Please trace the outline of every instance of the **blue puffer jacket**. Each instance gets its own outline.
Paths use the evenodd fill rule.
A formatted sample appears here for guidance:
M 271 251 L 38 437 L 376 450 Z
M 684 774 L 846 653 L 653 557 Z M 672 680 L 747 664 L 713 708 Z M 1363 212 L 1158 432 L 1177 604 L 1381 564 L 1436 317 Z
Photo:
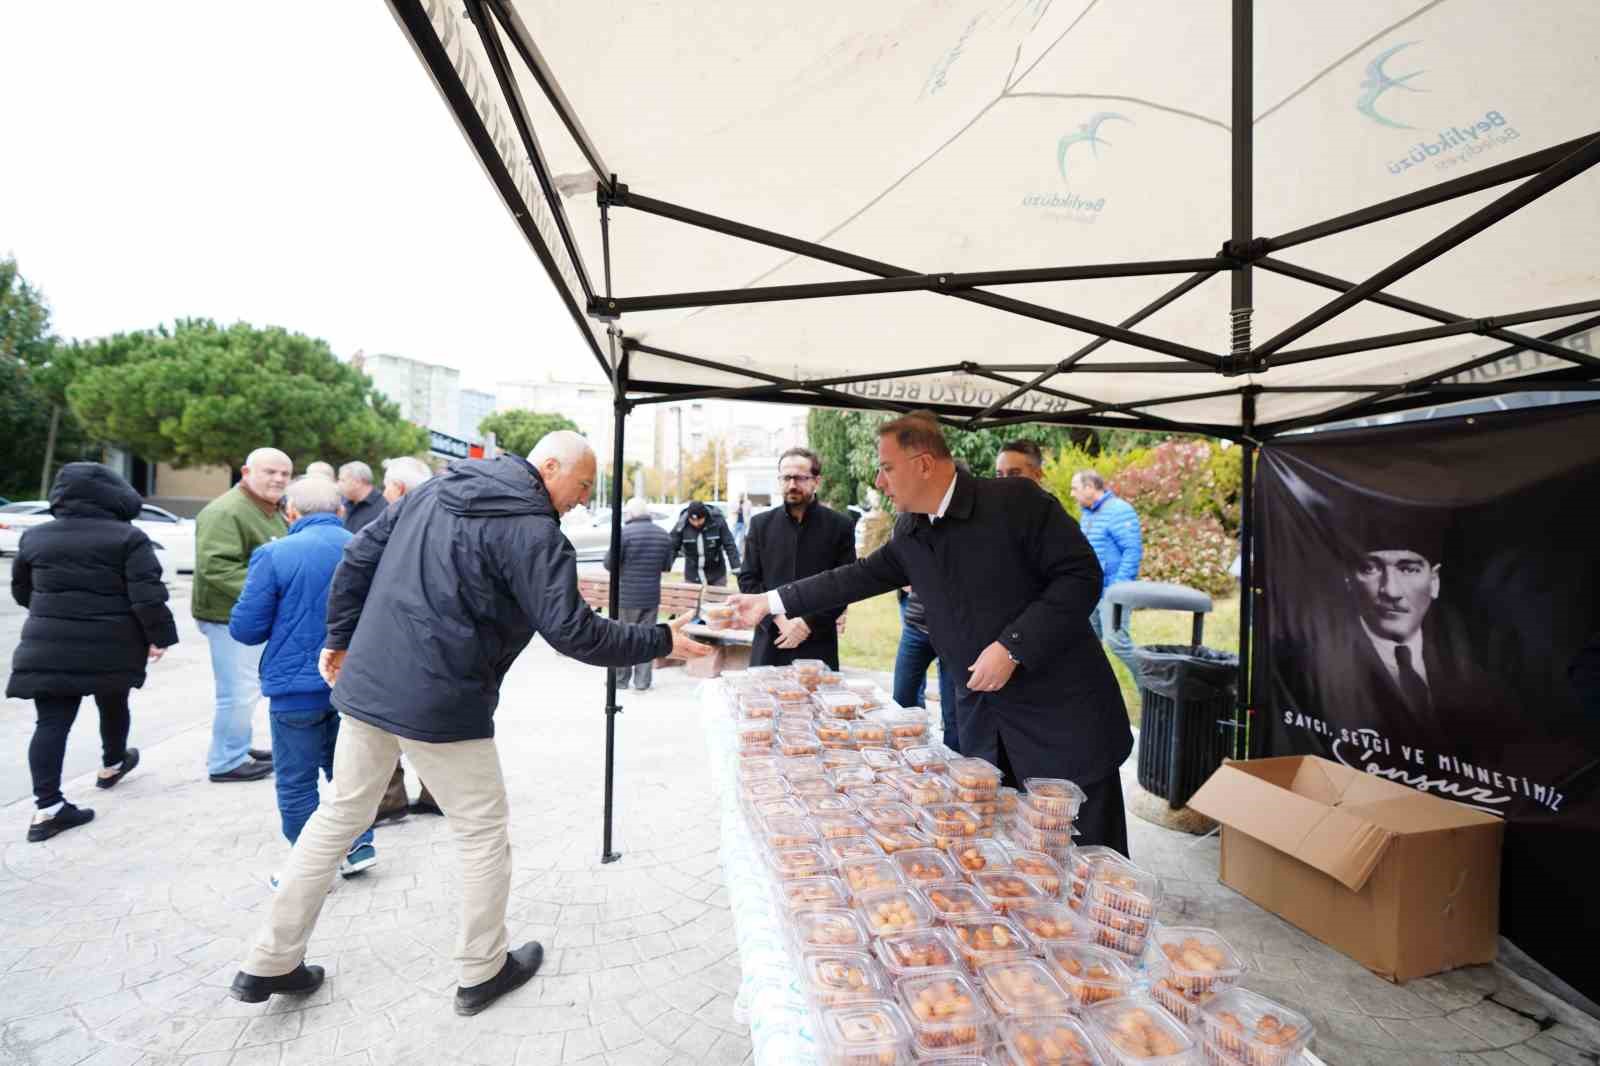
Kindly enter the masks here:
M 318 659 L 325 640 L 327 603 L 332 577 L 342 558 L 344 547 L 353 538 L 336 514 L 321 513 L 302 517 L 290 528 L 288 536 L 258 547 L 251 556 L 244 588 L 230 616 L 229 630 L 234 639 L 248 645 L 267 643 L 260 665 L 261 687 L 274 711 L 322 709 L 330 706 L 330 689 L 318 673 Z
M 1080 521 L 1080 528 L 1094 551 L 1103 571 L 1102 589 L 1115 583 L 1137 579 L 1142 558 L 1142 536 L 1140 519 L 1132 506 L 1107 489 L 1093 506 L 1084 508 Z

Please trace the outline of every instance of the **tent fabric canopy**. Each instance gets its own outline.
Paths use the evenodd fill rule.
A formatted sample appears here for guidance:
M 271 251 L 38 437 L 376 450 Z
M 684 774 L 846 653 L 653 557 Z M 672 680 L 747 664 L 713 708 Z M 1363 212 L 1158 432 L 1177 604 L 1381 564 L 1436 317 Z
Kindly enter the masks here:
M 619 337 L 632 395 L 767 388 L 764 399 L 935 408 L 950 417 L 1194 428 L 1231 435 L 1329 420 L 1367 401 L 1428 404 L 1477 380 L 1462 365 L 1484 359 L 1501 386 L 1518 377 L 1588 388 L 1600 361 L 1542 339 L 1581 335 L 1600 320 L 1593 238 L 1600 228 L 1600 126 L 1593 106 L 1600 8 L 1586 0 L 1554 0 L 1523 16 L 1483 0 L 1358 0 L 1344 5 L 1252 5 L 1246 0 L 895 0 L 759 5 L 390 0 L 396 14 L 607 372 Z M 1306 241 L 1296 231 L 1446 182 L 1475 183 L 1477 190 Z M 1523 190 L 1504 218 L 1385 278 L 1386 268 Z M 1301 320 L 1375 275 L 1370 296 L 1307 330 Z M 1236 136 L 1234 112 L 1251 116 L 1248 137 Z M 1055 270 L 1042 278 L 994 273 Z

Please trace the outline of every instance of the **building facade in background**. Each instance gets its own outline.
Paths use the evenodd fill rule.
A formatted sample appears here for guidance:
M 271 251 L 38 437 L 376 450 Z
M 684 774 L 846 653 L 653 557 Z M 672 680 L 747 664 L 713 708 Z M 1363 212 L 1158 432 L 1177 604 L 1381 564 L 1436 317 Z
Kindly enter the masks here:
M 496 411 L 496 397 L 494 393 L 474 389 L 462 388 L 460 392 L 460 420 L 459 425 L 460 435 L 472 440 L 480 440 L 482 436 L 479 426 L 482 420 Z
M 352 365 L 368 374 L 377 390 L 399 405 L 402 417 L 416 425 L 463 437 L 460 371 L 454 368 L 390 354 L 366 355 L 358 352 L 351 360 Z
M 602 468 L 608 468 L 612 460 L 614 415 L 611 388 L 608 383 L 584 380 L 564 380 L 551 376 L 541 380 L 502 381 L 496 384 L 495 411 L 524 409 L 565 416 L 573 421 L 592 446 Z M 655 445 L 656 405 L 646 405 L 634 409 L 628 416 L 624 442 L 626 465 L 655 466 Z

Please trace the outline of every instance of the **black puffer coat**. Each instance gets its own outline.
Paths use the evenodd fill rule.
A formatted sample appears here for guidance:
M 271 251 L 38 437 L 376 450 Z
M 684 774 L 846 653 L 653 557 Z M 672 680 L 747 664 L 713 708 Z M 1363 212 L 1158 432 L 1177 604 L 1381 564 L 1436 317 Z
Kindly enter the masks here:
M 12 592 L 16 602 L 30 610 L 14 655 L 6 696 L 27 699 L 42 693 L 85 695 L 126 690 L 143 685 L 149 645 L 168 647 L 178 640 L 160 565 L 147 535 L 129 523 L 140 512 L 141 498 L 124 479 L 98 463 L 76 462 L 62 467 L 49 497 L 54 520 L 24 531 L 12 570 Z

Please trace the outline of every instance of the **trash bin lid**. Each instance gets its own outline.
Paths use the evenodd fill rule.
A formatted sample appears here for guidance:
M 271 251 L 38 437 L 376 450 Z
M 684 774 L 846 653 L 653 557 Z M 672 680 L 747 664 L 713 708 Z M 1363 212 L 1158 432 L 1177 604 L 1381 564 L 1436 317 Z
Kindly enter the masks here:
M 1108 603 L 1121 605 L 1128 609 L 1155 609 L 1197 613 L 1210 613 L 1213 608 L 1212 596 L 1199 590 L 1173 583 L 1142 581 L 1113 583 L 1103 594 Z

